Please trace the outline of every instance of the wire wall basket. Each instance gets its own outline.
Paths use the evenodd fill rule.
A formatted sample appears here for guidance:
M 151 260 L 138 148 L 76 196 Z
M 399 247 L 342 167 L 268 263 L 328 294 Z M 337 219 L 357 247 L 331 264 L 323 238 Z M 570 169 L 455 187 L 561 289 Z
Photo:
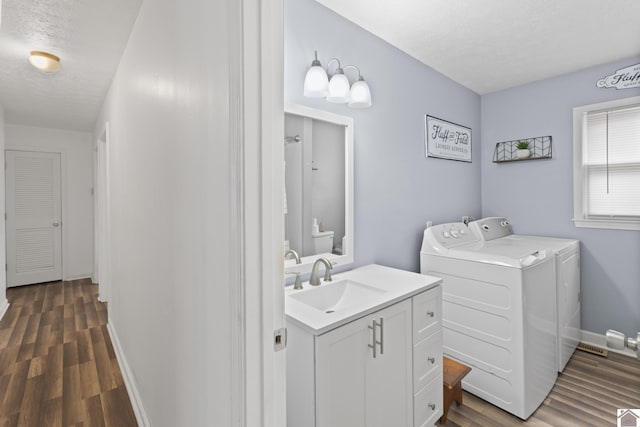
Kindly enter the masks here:
M 493 162 L 497 163 L 528 160 L 551 159 L 552 155 L 552 136 L 544 136 L 542 137 L 528 138 L 501 142 L 497 143 L 494 151 Z M 524 151 L 517 148 L 518 143 L 528 142 L 528 155 Z

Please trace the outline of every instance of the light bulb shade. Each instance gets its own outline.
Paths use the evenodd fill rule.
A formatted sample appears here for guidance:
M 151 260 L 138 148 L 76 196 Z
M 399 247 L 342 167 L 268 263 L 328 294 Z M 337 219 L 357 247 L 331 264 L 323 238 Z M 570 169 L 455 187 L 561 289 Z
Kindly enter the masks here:
M 351 93 L 350 100 L 348 106 L 352 108 L 367 108 L 372 105 L 371 96 L 370 90 L 366 82 L 362 78 L 353 84 L 351 88 Z
M 38 51 L 31 51 L 29 59 L 30 63 L 36 68 L 44 72 L 57 72 L 60 68 L 60 58 L 55 55 L 46 52 Z
M 349 101 L 350 97 L 350 86 L 349 82 L 347 78 L 344 74 L 340 73 L 334 74 L 329 82 L 329 92 L 327 96 L 326 100 L 333 103 L 345 103 Z
M 306 74 L 304 84 L 304 96 L 314 98 L 323 98 L 327 96 L 329 83 L 326 71 L 319 65 L 314 65 L 309 68 Z

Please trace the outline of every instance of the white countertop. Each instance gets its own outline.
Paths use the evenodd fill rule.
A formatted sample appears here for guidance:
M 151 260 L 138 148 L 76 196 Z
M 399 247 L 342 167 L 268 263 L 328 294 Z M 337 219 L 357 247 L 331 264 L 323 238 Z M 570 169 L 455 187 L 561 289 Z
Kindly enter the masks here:
M 293 322 L 315 335 L 320 335 L 328 331 L 420 293 L 436 286 L 441 283 L 441 279 L 436 277 L 406 271 L 374 264 L 372 264 L 332 276 L 334 283 L 346 279 L 382 290 L 379 295 L 363 304 L 358 304 L 335 313 L 328 313 L 318 310 L 290 297 L 292 294 L 305 292 L 324 286 L 331 286 L 332 282 L 323 282 L 317 288 L 304 281 L 302 290 L 294 290 L 292 286 L 285 289 L 285 310 L 287 321 Z

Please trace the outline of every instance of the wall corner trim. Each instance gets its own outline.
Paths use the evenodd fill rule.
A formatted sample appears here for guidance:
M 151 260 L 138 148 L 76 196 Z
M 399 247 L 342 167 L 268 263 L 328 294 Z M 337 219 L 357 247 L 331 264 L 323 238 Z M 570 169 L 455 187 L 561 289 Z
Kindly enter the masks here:
M 106 326 L 113 344 L 116 356 L 121 369 L 124 381 L 133 409 L 137 422 L 140 427 L 150 427 L 151 424 L 143 407 L 141 397 L 138 391 L 133 375 L 127 362 L 117 335 L 112 323 L 108 322 Z
M 0 302 L 0 320 L 2 320 L 3 316 L 4 316 L 8 309 L 10 304 L 9 304 L 8 300 L 4 299 L 4 301 Z
M 580 342 L 604 349 L 622 355 L 631 357 L 636 358 L 636 353 L 630 349 L 626 348 L 623 350 L 612 349 L 606 345 L 606 335 L 594 333 L 589 331 L 581 330 L 580 333 Z

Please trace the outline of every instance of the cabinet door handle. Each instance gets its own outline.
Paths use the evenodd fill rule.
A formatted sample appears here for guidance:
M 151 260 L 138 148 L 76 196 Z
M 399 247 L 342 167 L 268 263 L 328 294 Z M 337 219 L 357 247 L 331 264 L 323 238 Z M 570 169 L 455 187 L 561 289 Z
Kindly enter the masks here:
M 380 354 L 383 355 L 384 353 L 384 319 L 382 316 L 378 325 L 380 328 L 380 340 L 378 343 L 380 346 Z
M 428 311 L 427 314 L 427 316 L 433 318 L 435 313 L 432 311 Z
M 380 345 L 380 349 L 379 353 L 380 355 L 384 354 L 384 320 L 381 316 L 379 323 L 374 319 L 372 320 L 372 324 L 367 327 L 372 330 L 373 339 L 372 340 L 372 344 L 368 344 L 368 347 L 373 349 L 373 358 L 377 358 L 377 349 L 376 345 Z M 378 341 L 377 334 L 377 328 L 380 328 L 380 338 Z
M 433 403 L 429 403 L 428 406 L 432 411 L 435 410 L 436 405 Z
M 433 357 L 428 357 L 428 361 L 432 364 L 436 363 L 435 362 L 435 358 Z
M 373 352 L 373 358 L 377 358 L 377 352 L 376 343 L 378 342 L 377 339 L 376 327 L 377 323 L 376 323 L 375 319 L 372 320 L 372 324 L 367 327 L 372 330 L 372 334 L 373 338 L 372 340 L 372 344 L 368 344 L 368 348 L 372 348 Z

